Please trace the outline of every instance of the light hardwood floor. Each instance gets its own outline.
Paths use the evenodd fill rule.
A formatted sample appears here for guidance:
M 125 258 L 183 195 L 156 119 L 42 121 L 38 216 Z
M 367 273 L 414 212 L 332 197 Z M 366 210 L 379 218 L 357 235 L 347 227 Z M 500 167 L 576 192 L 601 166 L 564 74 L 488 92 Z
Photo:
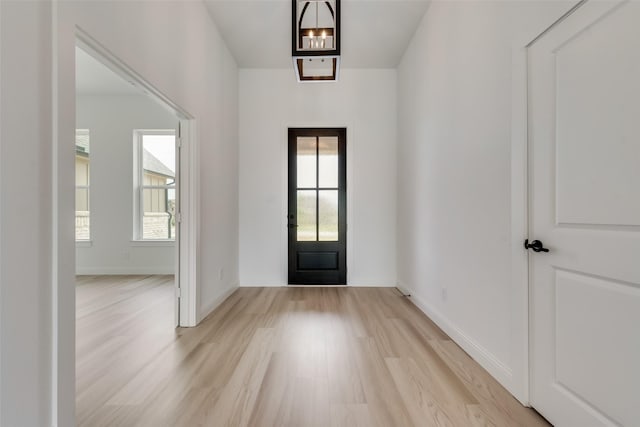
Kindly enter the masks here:
M 77 417 L 79 426 L 321 426 L 548 426 L 536 412 L 523 407 L 423 314 L 393 288 L 240 288 L 197 328 L 174 329 L 172 276 L 121 276 L 99 277 L 79 276 L 77 290 Z

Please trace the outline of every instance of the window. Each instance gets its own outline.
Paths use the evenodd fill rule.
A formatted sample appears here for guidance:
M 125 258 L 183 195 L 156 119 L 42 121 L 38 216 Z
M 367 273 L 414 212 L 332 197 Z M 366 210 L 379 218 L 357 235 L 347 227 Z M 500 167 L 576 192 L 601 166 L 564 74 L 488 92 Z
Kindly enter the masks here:
M 76 136 L 75 178 L 76 183 L 75 200 L 76 207 L 75 236 L 77 241 L 86 241 L 90 240 L 90 161 L 89 157 L 90 153 L 90 145 L 89 130 L 85 129 L 76 129 Z
M 139 240 L 175 240 L 176 187 L 175 182 L 176 150 L 175 130 L 136 130 L 135 135 L 134 166 L 135 198 L 134 239 Z

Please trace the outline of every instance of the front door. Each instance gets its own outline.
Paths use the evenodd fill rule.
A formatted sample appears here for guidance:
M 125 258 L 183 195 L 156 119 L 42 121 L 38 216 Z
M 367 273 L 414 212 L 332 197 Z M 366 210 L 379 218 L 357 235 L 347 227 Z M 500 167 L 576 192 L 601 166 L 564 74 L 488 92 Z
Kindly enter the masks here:
M 534 407 L 556 426 L 640 426 L 640 2 L 608 1 L 587 1 L 538 40 L 529 49 L 530 226 L 529 242 L 531 313 L 531 400 Z
M 289 129 L 288 142 L 288 257 L 288 276 L 289 284 L 312 284 L 329 285 L 346 284 L 346 129 L 303 129 Z

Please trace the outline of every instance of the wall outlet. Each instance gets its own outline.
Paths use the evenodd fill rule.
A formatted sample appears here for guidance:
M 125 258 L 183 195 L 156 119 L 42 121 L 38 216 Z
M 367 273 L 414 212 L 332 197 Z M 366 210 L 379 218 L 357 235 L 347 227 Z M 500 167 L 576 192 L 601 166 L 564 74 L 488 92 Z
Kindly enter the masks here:
M 219 270 L 219 280 L 223 280 L 224 276 L 224 270 L 225 269 L 221 268 Z
M 447 289 L 445 288 L 441 288 L 441 296 L 443 301 L 447 301 L 448 296 Z

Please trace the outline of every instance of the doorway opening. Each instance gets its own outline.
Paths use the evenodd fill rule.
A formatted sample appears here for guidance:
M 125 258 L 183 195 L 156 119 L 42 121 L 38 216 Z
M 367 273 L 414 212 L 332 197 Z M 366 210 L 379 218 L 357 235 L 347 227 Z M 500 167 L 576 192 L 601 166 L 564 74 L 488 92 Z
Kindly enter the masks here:
M 99 205 L 94 202 L 123 205 L 118 218 L 111 218 L 127 225 L 112 229 L 102 227 L 102 234 L 121 233 L 130 245 L 126 249 L 117 251 L 109 274 L 127 273 L 146 274 L 153 272 L 173 275 L 171 295 L 174 315 L 171 319 L 173 326 L 192 327 L 198 323 L 197 302 L 197 189 L 199 185 L 199 173 L 193 116 L 149 83 L 140 75 L 89 34 L 78 28 L 76 32 L 76 66 L 82 54 L 93 62 L 95 72 L 86 73 L 87 82 L 80 82 L 80 73 L 76 73 L 76 85 L 100 85 L 98 75 L 107 75 L 111 81 L 122 93 L 112 94 L 112 105 L 99 107 L 92 114 L 105 118 L 114 111 L 113 98 L 128 94 L 132 100 L 147 106 L 144 116 L 138 122 L 126 117 L 121 120 L 129 120 L 129 129 L 125 131 L 120 148 L 109 142 L 89 148 L 89 159 L 100 154 L 113 158 L 120 158 L 120 162 L 107 166 L 96 163 L 88 169 L 87 183 L 88 191 L 87 202 L 89 230 L 84 241 L 77 241 L 76 270 L 80 272 L 81 250 L 89 248 L 99 253 L 98 236 L 100 220 L 105 220 L 105 213 L 98 212 Z M 140 171 L 134 175 L 134 157 L 140 153 L 140 141 L 136 140 L 140 134 L 154 134 L 173 133 L 175 142 L 171 144 L 175 153 L 175 159 L 151 162 L 157 166 L 164 163 L 165 180 L 156 188 L 145 188 L 144 183 L 144 159 L 140 156 Z M 162 196 L 166 209 L 162 212 L 149 212 L 158 216 L 157 221 L 163 223 L 167 238 L 144 239 L 144 202 L 145 192 L 147 197 Z M 111 175 L 114 181 L 120 181 L 120 191 L 125 195 L 117 198 L 110 194 L 102 195 L 102 199 L 96 199 L 94 193 L 100 189 L 99 183 L 90 176 L 94 174 Z M 164 270 L 149 270 L 148 265 L 135 269 L 135 261 L 146 261 L 162 253 Z M 129 261 L 128 270 L 116 268 L 115 262 Z M 125 106 L 121 109 L 131 111 L 134 102 Z M 75 128 L 87 130 L 87 126 L 77 123 Z M 166 252 L 166 246 L 173 247 L 172 255 Z M 91 129 L 88 129 L 89 147 L 91 147 Z M 162 157 L 162 153 L 155 153 L 156 160 Z M 142 187 L 133 186 L 136 180 Z M 82 107 L 76 104 L 76 113 Z M 115 113 L 123 113 L 116 108 Z M 135 206 L 142 207 L 136 211 Z M 103 185 L 103 189 L 111 186 Z
M 76 273 L 79 277 L 77 291 L 77 310 L 89 315 L 82 307 L 87 291 L 95 283 L 103 283 L 100 289 L 111 289 L 115 292 L 96 292 L 108 302 L 113 295 L 126 293 L 126 286 L 120 283 L 140 282 L 155 277 L 153 290 L 163 289 L 163 300 L 169 302 L 164 314 L 167 324 L 179 325 L 179 295 L 173 288 L 180 289 L 176 248 L 179 243 L 179 226 L 176 222 L 176 209 L 179 205 L 179 150 L 177 137 L 179 132 L 179 116 L 164 105 L 149 97 L 147 93 L 107 67 L 100 57 L 77 45 L 76 50 L 76 124 L 75 162 L 76 182 L 75 199 Z M 110 276 L 109 286 L 104 286 L 104 276 Z
M 288 139 L 288 283 L 304 285 L 346 285 L 347 266 L 346 261 L 347 234 L 346 211 L 346 128 L 289 128 Z

